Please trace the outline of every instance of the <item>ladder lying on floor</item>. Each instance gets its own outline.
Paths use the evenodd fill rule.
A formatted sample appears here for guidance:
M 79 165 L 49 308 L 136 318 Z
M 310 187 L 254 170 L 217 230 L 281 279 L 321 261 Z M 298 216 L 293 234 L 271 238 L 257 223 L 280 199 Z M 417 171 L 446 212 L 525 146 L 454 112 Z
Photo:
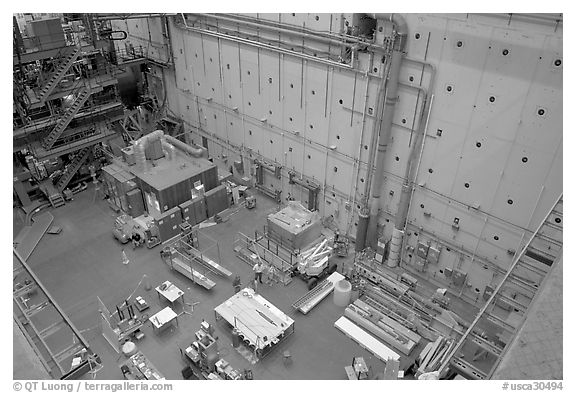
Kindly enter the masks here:
M 510 268 L 453 350 L 443 363 L 440 369 L 442 376 L 449 366 L 460 375 L 470 379 L 489 379 L 500 362 L 509 344 L 513 339 L 517 331 L 522 325 L 526 318 L 526 314 L 537 294 L 540 286 L 544 281 L 554 264 L 562 254 L 563 216 L 563 195 L 561 194 L 535 232 L 515 259 Z M 490 325 L 494 326 L 499 333 L 492 338 L 481 330 Z M 506 315 L 505 307 L 509 309 L 510 314 Z M 480 362 L 475 361 L 482 358 Z

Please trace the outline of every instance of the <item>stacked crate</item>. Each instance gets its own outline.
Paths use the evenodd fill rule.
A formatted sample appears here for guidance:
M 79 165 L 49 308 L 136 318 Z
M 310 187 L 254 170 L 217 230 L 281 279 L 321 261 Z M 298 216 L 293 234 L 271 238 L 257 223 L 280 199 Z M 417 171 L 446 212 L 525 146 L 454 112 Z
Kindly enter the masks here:
M 229 201 L 227 193 L 226 185 L 221 185 L 205 192 L 206 205 L 208 217 L 211 217 L 220 212 L 227 209 L 229 206 Z
M 126 193 L 126 197 L 128 205 L 128 213 L 133 217 L 137 217 L 141 215 L 145 212 L 143 197 L 140 189 L 136 188 Z
M 162 213 L 160 217 L 156 218 L 156 224 L 159 230 L 161 240 L 164 241 L 168 240 L 176 236 L 181 232 L 179 226 L 182 222 L 182 217 L 181 212 L 179 207 L 175 207 L 163 213 Z
M 125 212 L 130 214 L 129 202 L 128 204 L 127 193 L 132 191 L 137 188 L 134 175 L 115 164 L 112 164 L 102 168 L 102 182 L 104 191 L 109 197 L 110 202 Z

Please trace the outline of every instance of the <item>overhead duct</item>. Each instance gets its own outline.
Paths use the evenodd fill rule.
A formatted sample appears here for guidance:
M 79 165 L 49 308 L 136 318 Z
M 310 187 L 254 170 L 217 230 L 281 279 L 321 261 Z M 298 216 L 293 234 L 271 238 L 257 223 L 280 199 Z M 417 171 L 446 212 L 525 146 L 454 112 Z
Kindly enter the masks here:
M 163 130 L 157 130 L 143 136 L 134 142 L 134 156 L 137 170 L 142 171 L 146 171 L 147 168 L 146 163 L 145 149 L 149 142 L 152 140 L 161 138 L 164 134 Z
M 176 151 L 175 150 L 176 148 L 171 144 L 166 141 L 164 135 L 164 138 L 161 138 L 161 143 L 165 154 L 168 158 L 169 161 L 173 161 L 175 158 Z
M 379 128 L 378 143 L 378 149 L 376 155 L 376 168 L 374 180 L 372 184 L 372 200 L 370 204 L 370 216 L 367 229 L 366 239 L 369 245 L 375 248 L 378 236 L 377 229 L 381 190 L 383 182 L 384 161 L 391 133 L 392 125 L 392 121 L 398 96 L 399 75 L 402 60 L 404 53 L 408 31 L 406 22 L 402 16 L 398 14 L 367 14 L 375 19 L 384 20 L 388 20 L 394 24 L 396 36 L 394 42 L 389 71 L 383 111 L 381 118 L 381 124 Z
M 199 148 L 195 148 L 169 135 L 164 135 L 165 140 L 171 144 L 175 147 L 197 158 L 202 157 L 205 155 L 205 149 Z

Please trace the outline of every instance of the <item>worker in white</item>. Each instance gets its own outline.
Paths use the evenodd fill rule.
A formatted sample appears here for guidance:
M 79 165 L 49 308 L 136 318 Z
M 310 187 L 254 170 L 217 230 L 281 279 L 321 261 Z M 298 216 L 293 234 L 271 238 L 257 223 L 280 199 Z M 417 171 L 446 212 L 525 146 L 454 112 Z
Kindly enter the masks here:
M 254 265 L 253 270 L 255 273 L 255 280 L 261 282 L 259 283 L 263 283 L 262 278 L 262 274 L 264 270 L 264 264 L 259 261 Z
M 269 286 L 272 286 L 275 282 L 277 283 L 278 281 L 276 277 L 276 270 L 275 268 L 271 263 L 267 270 L 268 275 L 267 277 Z
M 130 261 L 129 260 L 126 254 L 124 249 L 122 249 L 122 262 L 124 265 L 128 265 Z

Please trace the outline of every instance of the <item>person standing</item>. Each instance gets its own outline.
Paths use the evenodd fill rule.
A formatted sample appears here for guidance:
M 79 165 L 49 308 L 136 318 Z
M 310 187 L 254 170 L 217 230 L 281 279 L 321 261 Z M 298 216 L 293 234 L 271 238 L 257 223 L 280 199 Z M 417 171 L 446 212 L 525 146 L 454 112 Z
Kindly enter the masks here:
M 276 283 L 278 282 L 276 278 L 276 271 L 275 267 L 271 264 L 270 265 L 267 272 L 268 274 L 268 282 L 269 286 L 272 286 L 276 281 Z
M 241 279 L 239 275 L 237 275 L 234 280 L 233 282 L 233 286 L 236 294 L 237 293 L 240 291 L 241 287 Z
M 261 284 L 263 283 L 262 278 L 262 274 L 264 270 L 263 262 L 259 261 L 254 265 L 253 270 L 255 273 L 255 280 L 260 282 Z
M 122 262 L 124 265 L 128 265 L 130 261 L 129 260 L 126 254 L 124 249 L 122 249 Z

